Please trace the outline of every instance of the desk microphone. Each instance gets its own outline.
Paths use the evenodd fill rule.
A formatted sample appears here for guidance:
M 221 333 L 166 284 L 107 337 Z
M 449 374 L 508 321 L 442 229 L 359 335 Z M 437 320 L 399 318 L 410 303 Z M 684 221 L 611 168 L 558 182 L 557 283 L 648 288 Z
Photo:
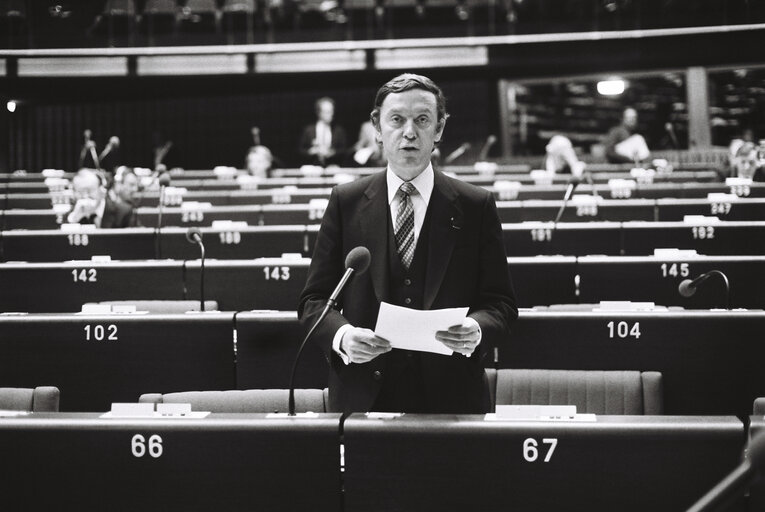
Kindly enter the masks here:
M 722 271 L 716 270 L 711 270 L 711 271 L 704 273 L 692 280 L 688 279 L 681 281 L 678 287 L 678 292 L 682 297 L 689 298 L 695 294 L 699 286 L 710 278 L 712 275 L 717 274 L 723 279 L 726 291 L 726 308 L 730 310 L 730 287 L 728 278 Z
M 201 231 L 196 227 L 190 227 L 186 233 L 186 240 L 190 243 L 199 245 L 200 251 L 200 311 L 204 312 L 205 310 L 204 276 L 205 262 L 205 248 L 202 239 Z
M 493 134 L 488 136 L 485 142 L 481 148 L 478 157 L 477 161 L 481 162 L 486 161 L 489 152 L 491 148 L 497 141 L 497 137 Z
M 563 202 L 555 218 L 554 222 L 553 231 L 560 220 L 567 204 L 571 197 L 574 191 L 580 183 L 580 178 L 572 175 L 568 182 L 566 191 L 564 195 Z
M 753 438 L 749 445 L 747 458 L 693 505 L 686 512 L 707 512 L 727 510 L 728 505 L 745 491 L 758 474 L 762 473 L 765 468 L 765 434 L 760 434 Z
M 290 378 L 289 395 L 289 416 L 295 416 L 295 401 L 294 396 L 295 386 L 294 381 L 298 362 L 304 348 L 308 340 L 326 316 L 331 308 L 335 306 L 338 297 L 342 290 L 354 273 L 363 273 L 368 268 L 371 258 L 370 252 L 366 247 L 358 246 L 351 250 L 346 257 L 345 264 L 346 269 L 344 274 L 336 287 L 328 299 L 324 309 L 318 319 L 314 324 L 302 342 L 299 348 L 293 364 Z
M 165 171 L 159 174 L 157 179 L 160 187 L 159 198 L 157 224 L 155 231 L 155 253 L 156 259 L 161 259 L 161 236 L 162 216 L 165 199 L 165 188 L 171 184 L 169 172 Z
M 463 155 L 466 151 L 470 149 L 471 145 L 469 142 L 465 142 L 452 152 L 444 158 L 444 165 L 448 165 L 455 161 L 458 158 Z

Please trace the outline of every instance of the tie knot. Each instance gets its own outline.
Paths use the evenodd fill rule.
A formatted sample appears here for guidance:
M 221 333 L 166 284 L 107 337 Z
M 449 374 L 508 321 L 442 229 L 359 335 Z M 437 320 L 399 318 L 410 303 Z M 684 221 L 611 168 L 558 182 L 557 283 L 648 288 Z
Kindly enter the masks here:
M 400 193 L 404 196 L 409 196 L 417 192 L 417 191 L 416 187 L 409 182 L 403 182 L 399 188 Z

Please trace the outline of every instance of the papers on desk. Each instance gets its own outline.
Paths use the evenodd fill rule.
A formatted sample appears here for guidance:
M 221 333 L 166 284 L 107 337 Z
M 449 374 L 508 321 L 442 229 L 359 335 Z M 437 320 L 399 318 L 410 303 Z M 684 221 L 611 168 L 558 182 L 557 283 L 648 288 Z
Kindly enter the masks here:
M 563 421 L 586 422 L 592 422 L 596 421 L 596 415 L 586 413 L 577 415 L 576 406 L 538 405 L 497 405 L 494 413 L 485 414 L 485 421 Z
M 467 307 L 432 310 L 416 310 L 381 302 L 375 332 L 379 336 L 389 341 L 393 348 L 404 349 L 446 355 L 450 355 L 454 352 L 434 337 L 437 330 L 445 330 L 454 325 L 461 325 L 466 317 L 468 311 Z

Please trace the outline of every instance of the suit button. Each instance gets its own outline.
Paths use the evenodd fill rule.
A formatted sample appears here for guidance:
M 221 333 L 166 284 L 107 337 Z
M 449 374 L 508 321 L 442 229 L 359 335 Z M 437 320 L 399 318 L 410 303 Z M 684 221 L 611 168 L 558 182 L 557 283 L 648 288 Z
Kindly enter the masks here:
M 412 300 L 411 298 L 406 298 L 404 302 L 408 305 L 411 304 Z
M 375 370 L 373 374 L 373 379 L 378 381 L 381 380 L 382 376 L 382 372 L 379 371 L 379 370 Z
M 412 283 L 411 279 L 407 278 L 404 280 L 404 284 L 407 286 L 410 286 Z

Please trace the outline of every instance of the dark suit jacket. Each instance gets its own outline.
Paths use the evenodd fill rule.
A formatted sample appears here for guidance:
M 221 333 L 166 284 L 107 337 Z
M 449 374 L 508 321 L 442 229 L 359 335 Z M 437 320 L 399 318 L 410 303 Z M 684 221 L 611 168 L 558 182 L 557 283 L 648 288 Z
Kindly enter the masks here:
M 108 196 L 105 204 L 104 213 L 101 222 L 100 228 L 119 228 L 132 227 L 136 225 L 136 219 L 133 213 L 133 208 L 125 203 L 112 201 Z
M 518 315 L 508 269 L 501 227 L 493 198 L 488 191 L 451 178 L 435 170 L 434 188 L 428 208 L 431 232 L 419 234 L 427 237 L 429 258 L 424 289 L 424 309 L 470 306 L 469 315 L 478 321 L 482 331 L 482 343 L 470 359 L 458 354 L 450 356 L 421 353 L 424 380 L 430 396 L 438 395 L 437 403 L 432 406 L 440 412 L 481 412 L 486 391 L 482 358 L 493 353 L 493 347 L 507 342 L 511 323 Z M 380 302 L 389 300 L 389 271 L 387 256 L 389 210 L 385 171 L 334 188 L 316 242 L 307 280 L 298 309 L 301 320 L 307 328 L 313 325 L 343 273 L 345 257 L 356 246 L 366 246 L 371 252 L 371 264 L 366 272 L 352 277 L 338 301 L 343 311 L 332 310 L 311 341 L 320 345 L 330 362 L 329 389 L 329 406 L 332 411 L 367 411 L 372 407 L 379 391 L 387 353 L 367 363 L 345 365 L 331 347 L 334 334 L 345 323 L 374 330 Z
M 320 162 L 316 155 L 309 154 L 310 149 L 316 136 L 316 122 L 304 127 L 299 143 L 299 152 L 304 163 L 311 164 L 325 165 L 329 163 L 341 164 L 345 156 L 347 148 L 347 143 L 345 131 L 342 127 L 335 124 L 331 125 L 332 136 L 331 147 L 335 151 L 335 155 L 331 157 L 325 162 Z

